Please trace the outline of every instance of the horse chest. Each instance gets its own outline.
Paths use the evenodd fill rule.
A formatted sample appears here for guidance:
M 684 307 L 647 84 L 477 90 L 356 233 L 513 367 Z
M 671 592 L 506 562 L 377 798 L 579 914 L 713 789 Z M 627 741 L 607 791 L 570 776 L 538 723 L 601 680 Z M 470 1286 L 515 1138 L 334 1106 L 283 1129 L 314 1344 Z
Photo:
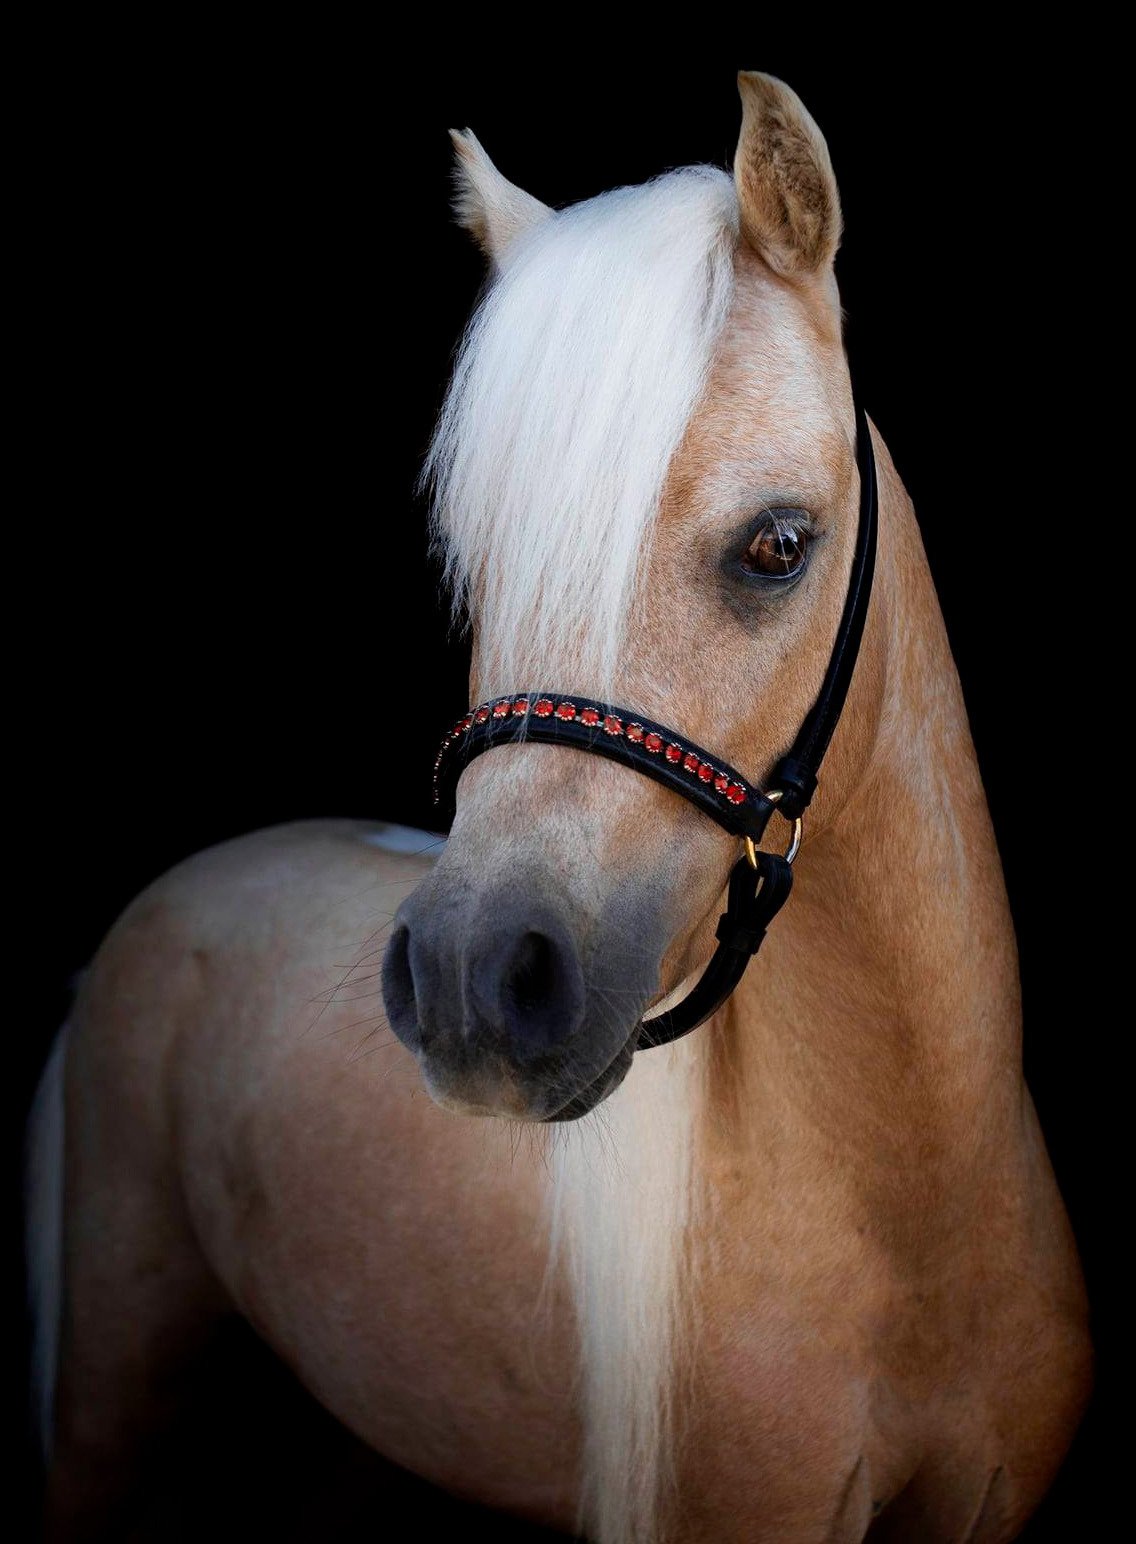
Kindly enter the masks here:
M 1065 1317 L 1059 1279 L 1039 1271 L 1024 1235 L 996 1250 L 964 1237 L 942 1251 L 950 1270 L 887 1254 L 855 1224 L 837 1224 L 829 1210 L 809 1208 L 807 1185 L 790 1205 L 769 1201 L 742 1216 L 728 1204 L 719 1205 L 703 1238 L 691 1352 L 683 1386 L 688 1390 L 680 1471 L 684 1525 L 692 1539 L 861 1539 L 877 1518 L 879 1529 L 928 1540 L 1006 1537 L 1028 1513 L 1061 1454 L 1083 1390 L 1084 1340 L 1074 1316 Z
M 859 1537 L 878 1508 L 906 1482 L 916 1464 L 922 1432 L 905 1389 L 885 1372 L 871 1325 L 871 1292 L 862 1280 L 843 1295 L 834 1280 L 754 1269 L 703 1274 L 688 1372 L 680 1487 L 693 1538 Z M 838 1517 L 848 1522 L 846 1535 L 837 1524 Z

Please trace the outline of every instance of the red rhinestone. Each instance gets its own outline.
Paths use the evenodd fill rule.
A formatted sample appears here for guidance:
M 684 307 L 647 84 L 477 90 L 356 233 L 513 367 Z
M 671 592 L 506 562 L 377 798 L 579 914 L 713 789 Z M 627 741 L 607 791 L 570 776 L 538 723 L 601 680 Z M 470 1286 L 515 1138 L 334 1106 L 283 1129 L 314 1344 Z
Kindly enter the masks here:
M 595 708 L 589 707 L 582 710 L 580 714 L 580 721 L 590 727 L 597 725 L 600 721 L 600 714 Z
M 569 702 L 563 702 L 555 709 L 555 716 L 564 721 L 572 721 L 576 715 L 576 709 L 575 705 Z
M 700 758 L 690 751 L 685 756 L 683 763 L 684 769 L 691 773 L 695 773 L 699 770 L 700 764 Z
M 643 742 L 646 749 L 653 754 L 658 752 L 662 749 L 663 741 L 660 735 L 653 732 L 646 735 Z
M 720 772 L 715 776 L 714 781 L 715 789 L 721 793 L 726 793 L 728 789 L 730 780 L 726 774 Z
M 544 718 L 550 716 L 553 712 L 553 704 L 551 700 L 547 698 L 541 698 L 534 704 L 533 711 L 537 716 Z
M 746 795 L 746 791 L 744 787 L 739 784 L 731 784 L 727 790 L 726 795 L 727 799 L 735 805 L 744 802 Z
M 473 721 L 471 716 L 466 716 L 456 727 L 456 733 L 460 735 L 466 733 L 471 726 Z
M 698 769 L 698 775 L 701 781 L 708 783 L 714 778 L 714 770 L 710 764 L 703 762 Z
M 516 716 L 522 716 L 527 713 L 529 705 L 527 698 L 517 698 L 512 705 L 512 713 Z
M 682 755 L 682 747 L 673 743 L 667 746 L 665 753 L 665 757 L 668 762 L 673 763 L 678 762 Z
M 634 723 L 628 726 L 626 733 L 629 740 L 636 743 L 641 742 L 644 737 L 645 731 L 643 726 L 637 723 Z
M 475 717 L 478 724 L 484 723 L 490 718 L 490 711 L 488 707 L 482 706 L 477 711 Z
M 616 715 L 608 715 L 604 717 L 603 726 L 605 733 L 614 736 L 622 735 L 623 727 L 621 719 Z
M 502 718 L 508 715 L 510 708 L 510 702 L 498 702 L 492 709 L 493 718 Z

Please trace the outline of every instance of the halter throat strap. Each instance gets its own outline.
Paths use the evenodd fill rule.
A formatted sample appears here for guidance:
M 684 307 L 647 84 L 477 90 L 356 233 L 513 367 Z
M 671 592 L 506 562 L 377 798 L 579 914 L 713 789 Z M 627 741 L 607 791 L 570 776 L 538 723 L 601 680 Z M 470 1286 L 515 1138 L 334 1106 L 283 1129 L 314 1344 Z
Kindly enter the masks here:
M 721 759 L 663 725 L 585 695 L 556 692 L 521 692 L 476 705 L 456 724 L 443 741 L 434 766 L 434 803 L 450 802 L 463 769 L 481 753 L 501 745 L 534 742 L 567 746 L 618 761 L 681 795 L 746 844 L 746 852 L 731 872 L 726 910 L 718 924 L 716 951 L 695 986 L 675 1007 L 644 1019 L 639 1030 L 638 1049 L 671 1042 L 707 1021 L 733 991 L 763 939 L 767 927 L 789 896 L 802 817 L 818 786 L 820 766 L 844 707 L 863 635 L 871 593 L 877 545 L 878 497 L 875 459 L 866 415 L 855 407 L 857 465 L 860 485 L 859 514 L 849 585 L 838 630 L 820 689 L 789 751 L 777 761 L 764 791 Z M 785 856 L 757 850 L 774 810 L 795 824 L 792 844 Z

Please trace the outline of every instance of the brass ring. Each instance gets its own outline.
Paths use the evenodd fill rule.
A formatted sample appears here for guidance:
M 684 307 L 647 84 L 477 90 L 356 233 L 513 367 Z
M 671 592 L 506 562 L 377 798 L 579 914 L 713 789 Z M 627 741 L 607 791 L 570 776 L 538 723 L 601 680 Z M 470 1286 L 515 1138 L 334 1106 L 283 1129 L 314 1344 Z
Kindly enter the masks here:
M 792 831 L 788 848 L 784 856 L 786 862 L 792 865 L 799 851 L 803 835 L 803 817 L 797 816 L 792 821 Z M 747 835 L 744 839 L 746 857 L 752 867 L 757 870 L 757 850 L 753 839 Z M 777 789 L 763 795 L 771 803 L 775 805 L 783 798 L 783 790 Z

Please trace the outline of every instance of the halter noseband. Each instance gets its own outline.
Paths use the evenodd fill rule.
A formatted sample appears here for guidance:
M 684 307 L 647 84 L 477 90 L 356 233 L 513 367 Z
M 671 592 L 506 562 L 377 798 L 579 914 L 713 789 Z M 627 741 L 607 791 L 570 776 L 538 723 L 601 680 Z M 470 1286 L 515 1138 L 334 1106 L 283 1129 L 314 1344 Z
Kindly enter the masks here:
M 605 756 L 659 782 L 684 797 L 745 844 L 745 854 L 730 873 L 727 909 L 718 922 L 716 951 L 696 984 L 677 1005 L 641 1022 L 637 1049 L 670 1043 L 706 1021 L 737 986 L 751 957 L 758 951 L 768 925 L 789 896 L 792 880 L 791 865 L 800 845 L 803 814 L 815 793 L 820 765 L 842 711 L 860 647 L 871 592 L 877 541 L 877 489 L 875 461 L 866 416 L 856 407 L 856 452 L 860 483 L 859 518 L 849 586 L 834 645 L 820 690 L 789 751 L 777 763 L 763 792 L 726 763 L 665 726 L 579 694 L 523 692 L 493 700 L 471 709 L 442 742 L 434 768 L 435 804 L 452 796 L 462 771 L 471 760 L 495 746 L 528 742 L 562 745 Z M 757 850 L 774 810 L 794 824 L 789 848 L 783 856 Z

